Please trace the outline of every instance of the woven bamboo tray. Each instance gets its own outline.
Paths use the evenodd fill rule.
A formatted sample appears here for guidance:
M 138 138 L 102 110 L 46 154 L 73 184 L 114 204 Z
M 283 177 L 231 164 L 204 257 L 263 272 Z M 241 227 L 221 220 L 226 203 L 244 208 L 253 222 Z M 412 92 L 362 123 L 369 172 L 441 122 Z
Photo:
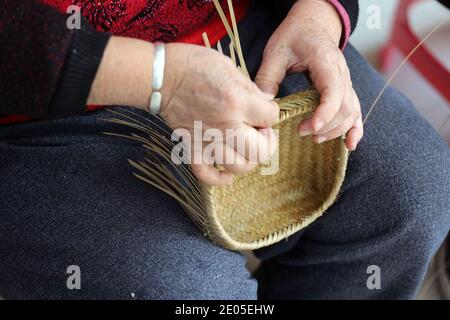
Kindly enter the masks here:
M 307 226 L 321 216 L 336 199 L 344 179 L 347 163 L 348 153 L 342 137 L 319 145 L 313 143 L 310 137 L 300 137 L 297 131 L 298 124 L 312 113 L 319 103 L 319 97 L 315 90 L 308 90 L 277 100 L 280 110 L 280 120 L 273 128 L 279 130 L 279 145 L 278 156 L 272 161 L 278 161 L 279 168 L 275 175 L 261 175 L 261 165 L 245 175 L 236 176 L 232 185 L 223 187 L 212 187 L 199 182 L 188 165 L 175 165 L 171 159 L 171 153 L 175 145 L 170 139 L 170 132 L 162 129 L 151 117 L 138 117 L 132 113 L 112 111 L 120 116 L 109 121 L 129 126 L 143 133 L 142 135 L 134 133 L 126 137 L 141 142 L 148 151 L 146 157 L 139 161 L 128 160 L 137 171 L 133 175 L 175 198 L 203 233 L 218 245 L 231 250 L 254 250 L 280 241 Z M 108 133 L 112 135 L 124 137 L 123 135 Z
M 291 235 L 307 226 L 321 216 L 324 212 L 336 199 L 344 179 L 348 155 L 343 139 L 339 138 L 319 145 L 312 142 L 311 137 L 300 137 L 297 131 L 298 124 L 313 111 L 318 104 L 319 98 L 315 91 L 309 90 L 285 98 L 278 101 L 281 111 L 280 121 L 274 128 L 279 130 L 279 171 L 273 175 L 261 175 L 261 168 L 257 168 L 250 173 L 236 177 L 232 185 L 223 187 L 201 186 L 205 210 L 196 221 L 209 237 L 215 242 L 226 248 L 234 250 L 252 250 L 273 244 Z

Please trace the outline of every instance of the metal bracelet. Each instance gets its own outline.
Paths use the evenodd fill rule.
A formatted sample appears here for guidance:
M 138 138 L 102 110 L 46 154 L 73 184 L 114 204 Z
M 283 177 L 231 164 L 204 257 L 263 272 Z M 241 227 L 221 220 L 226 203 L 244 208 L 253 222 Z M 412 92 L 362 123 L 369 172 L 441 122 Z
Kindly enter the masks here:
M 155 43 L 154 58 L 153 66 L 152 87 L 152 93 L 150 99 L 149 108 L 149 112 L 155 115 L 159 113 L 161 107 L 162 97 L 161 91 L 163 84 L 164 77 L 165 57 L 165 45 L 159 42 Z

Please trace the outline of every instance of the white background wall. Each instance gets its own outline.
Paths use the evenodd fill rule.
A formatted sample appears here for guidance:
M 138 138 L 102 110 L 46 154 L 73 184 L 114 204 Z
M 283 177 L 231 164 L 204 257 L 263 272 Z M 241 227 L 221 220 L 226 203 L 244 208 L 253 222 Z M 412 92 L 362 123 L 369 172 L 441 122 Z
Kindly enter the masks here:
M 394 15 L 398 2 L 398 0 L 359 0 L 360 6 L 360 14 L 358 26 L 351 38 L 351 42 L 372 64 L 376 65 L 377 60 L 376 57 L 379 49 L 387 40 L 389 36 Z M 372 5 L 377 5 L 380 9 L 381 25 L 381 29 L 370 29 L 366 26 L 369 15 L 368 11 Z
M 378 57 L 379 51 L 388 39 L 390 34 L 395 13 L 399 0 L 359 0 L 361 11 L 359 24 L 351 39 L 352 44 L 364 55 L 371 64 L 378 67 Z M 429 121 L 450 145 L 450 105 L 438 94 L 434 90 L 410 65 L 406 65 L 394 80 L 392 84 L 411 99 L 420 113 Z M 410 22 L 416 34 L 423 38 L 437 24 L 442 20 L 448 20 L 439 31 L 427 41 L 426 45 L 450 71 L 450 13 L 435 1 L 425 1 L 412 8 L 410 15 Z M 417 299 L 439 299 L 436 283 L 436 276 L 430 271 Z M 366 27 L 368 8 L 372 5 L 378 5 L 381 9 L 381 28 L 372 30 Z M 399 55 L 394 64 L 394 68 L 400 63 L 403 57 Z
M 388 41 L 392 28 L 394 18 L 399 0 L 360 0 L 360 19 L 357 27 L 351 39 L 351 43 L 364 55 L 371 64 L 377 67 L 379 60 L 379 53 L 384 44 Z M 404 93 L 415 105 L 418 110 L 435 128 L 450 145 L 450 105 L 433 87 L 416 72 L 413 66 L 406 64 L 393 81 L 392 85 Z M 420 39 L 424 38 L 441 20 L 447 21 L 425 44 L 449 71 L 450 69 L 450 12 L 435 0 L 425 0 L 413 6 L 409 14 L 410 25 Z M 370 11 L 372 6 L 378 6 L 380 14 L 380 28 L 370 28 L 366 25 L 374 11 Z M 391 69 L 397 67 L 401 62 L 403 57 L 398 53 Z

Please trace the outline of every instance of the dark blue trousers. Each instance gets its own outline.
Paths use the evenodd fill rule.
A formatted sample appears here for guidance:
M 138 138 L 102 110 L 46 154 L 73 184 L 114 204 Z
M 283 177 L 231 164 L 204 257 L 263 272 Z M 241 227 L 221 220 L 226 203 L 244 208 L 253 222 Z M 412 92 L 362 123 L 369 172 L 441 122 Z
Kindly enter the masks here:
M 249 299 L 257 298 L 272 299 L 364 299 L 413 298 L 431 259 L 450 228 L 450 150 L 436 133 L 418 114 L 411 103 L 394 89 L 388 88 L 365 128 L 365 136 L 356 152 L 351 154 L 347 176 L 339 199 L 323 217 L 301 232 L 287 240 L 257 252 L 264 261 L 255 279 L 246 271 L 243 256 L 215 246 L 199 232 L 175 201 L 157 190 L 133 177 L 126 159 L 140 159 L 145 151 L 139 144 L 123 139 L 101 135 L 102 131 L 127 133 L 129 129 L 100 120 L 111 115 L 104 110 L 73 118 L 13 125 L 0 127 L 0 295 L 8 299 L 25 298 L 75 298 L 164 299 L 168 298 Z M 262 4 L 254 6 L 240 26 L 249 69 L 255 73 L 260 62 L 265 43 L 282 17 Z M 364 115 L 384 84 L 383 80 L 350 45 L 345 53 Z M 302 75 L 290 75 L 282 85 L 281 96 L 305 88 L 308 84 Z M 81 290 L 67 288 L 68 266 L 79 266 Z M 368 278 L 372 275 L 370 266 L 378 267 L 379 288 L 367 287 Z

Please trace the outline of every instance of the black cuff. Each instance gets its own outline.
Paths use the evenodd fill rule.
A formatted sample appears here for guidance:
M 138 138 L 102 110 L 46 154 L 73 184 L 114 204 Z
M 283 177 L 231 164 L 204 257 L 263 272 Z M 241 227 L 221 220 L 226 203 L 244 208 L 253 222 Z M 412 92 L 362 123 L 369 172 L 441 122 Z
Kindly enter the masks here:
M 359 13 L 359 5 L 358 0 L 339 0 L 346 10 L 349 16 L 351 24 L 351 31 L 350 35 L 354 31 L 357 25 Z
M 449 4 L 448 0 L 439 0 L 440 3 L 448 8 L 450 8 L 450 2 Z
M 73 37 L 72 41 L 60 80 L 55 94 L 53 98 L 48 118 L 52 119 L 80 115 L 84 114 L 87 100 L 90 92 L 91 86 L 96 74 L 108 41 L 111 35 L 107 33 L 88 30 L 76 30 Z

